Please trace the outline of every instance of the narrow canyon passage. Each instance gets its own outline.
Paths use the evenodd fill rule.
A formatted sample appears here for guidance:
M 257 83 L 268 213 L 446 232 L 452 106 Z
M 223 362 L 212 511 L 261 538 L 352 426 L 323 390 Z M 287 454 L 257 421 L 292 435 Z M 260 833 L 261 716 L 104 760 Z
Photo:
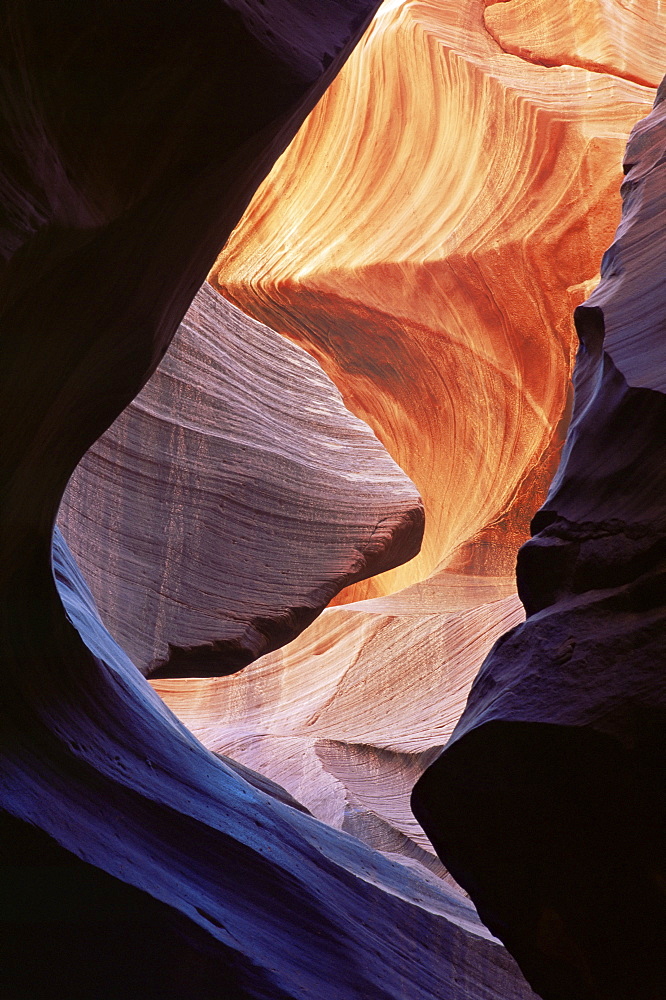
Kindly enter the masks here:
M 634 1000 L 662 998 L 663 866 L 663 635 L 663 235 L 666 15 L 659 0 L 465 0 L 207 0 L 197 8 L 177 0 L 172 23 L 153 0 L 47 12 L 38 0 L 11 1 L 0 14 L 7 86 L 0 92 L 2 397 L 1 512 L 0 875 L 9 887 L 0 938 L 0 994 L 18 1000 L 518 1000 Z

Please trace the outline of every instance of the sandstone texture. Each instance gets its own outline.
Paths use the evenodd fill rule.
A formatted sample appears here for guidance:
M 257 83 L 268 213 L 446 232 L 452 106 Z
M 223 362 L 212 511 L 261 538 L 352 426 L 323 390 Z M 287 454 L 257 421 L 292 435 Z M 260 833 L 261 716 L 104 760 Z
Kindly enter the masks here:
M 59 523 L 92 590 L 106 626 L 143 672 L 166 676 L 229 674 L 299 634 L 345 585 L 409 559 L 418 551 L 423 529 L 422 503 L 413 485 L 392 460 L 369 428 L 345 409 L 339 393 L 312 357 L 274 332 L 243 315 L 206 285 L 199 291 L 160 367 L 141 393 L 84 457 L 70 482 L 59 513 Z
M 178 716 L 209 749 L 239 761 L 280 784 L 321 820 L 355 835 L 373 847 L 401 860 L 412 859 L 446 878 L 435 851 L 412 814 L 409 799 L 413 785 L 450 736 L 464 706 L 472 678 L 496 638 L 523 619 L 523 610 L 511 580 L 444 575 L 387 597 L 327 609 L 297 640 L 248 666 L 235 677 L 154 680 L 155 689 Z
M 649 87 L 658 87 L 663 75 L 666 40 L 666 15 L 659 0 L 644 0 L 640 4 L 634 0 L 567 0 L 554 6 L 545 0 L 490 0 L 484 15 L 485 26 L 505 51 L 541 66 L 559 66 L 566 64 L 599 73 L 625 78 Z
M 407 565 L 351 589 L 339 602 L 390 593 L 444 568 L 496 576 L 513 573 L 516 552 L 554 472 L 570 409 L 568 380 L 575 350 L 571 312 L 588 294 L 619 218 L 620 161 L 631 126 L 649 110 L 660 75 L 658 39 L 664 34 L 664 16 L 659 4 L 503 2 L 489 5 L 480 0 L 413 0 L 385 3 L 345 67 L 258 192 L 213 269 L 210 280 L 230 301 L 311 351 L 340 388 L 349 408 L 366 420 L 419 489 L 426 507 L 426 532 L 420 556 Z
M 364 0 L 135 0 L 130 4 L 7 0 L 0 10 L 0 661 L 0 878 L 8 890 L 0 936 L 0 996 L 31 1000 L 529 1000 L 532 985 L 545 1000 L 660 1000 L 665 995 L 664 744 L 664 214 L 666 118 L 663 83 L 653 112 L 634 128 L 626 156 L 622 222 L 600 268 L 620 214 L 621 154 L 632 126 L 649 111 L 660 76 L 666 17 L 658 0 L 500 0 Z M 579 345 L 572 414 L 573 308 Z
M 466 709 L 446 750 L 415 787 L 413 809 L 446 864 L 476 902 L 483 920 L 505 941 L 539 995 L 556 1000 L 617 1000 L 631 996 L 653 1000 L 665 992 L 666 871 L 664 867 L 666 707 L 664 607 L 666 424 L 663 284 L 666 111 L 662 84 L 653 112 L 634 128 L 626 151 L 622 222 L 603 261 L 601 285 L 575 313 L 580 342 L 575 374 L 575 406 L 562 461 L 545 503 L 533 520 L 534 537 L 518 554 L 518 587 L 529 618 L 498 641 L 474 682 Z

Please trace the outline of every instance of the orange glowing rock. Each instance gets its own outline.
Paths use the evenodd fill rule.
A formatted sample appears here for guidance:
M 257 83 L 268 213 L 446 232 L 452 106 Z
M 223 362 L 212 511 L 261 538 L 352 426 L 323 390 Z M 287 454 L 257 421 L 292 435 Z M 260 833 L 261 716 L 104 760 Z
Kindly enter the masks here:
M 596 72 L 624 77 L 649 87 L 658 87 L 663 75 L 666 46 L 666 12 L 660 0 L 596 0 L 561 0 L 557 4 L 544 0 L 491 0 L 485 14 L 485 23 L 490 33 L 505 51 L 544 66 L 572 65 Z
M 360 45 L 261 188 L 217 262 L 209 280 L 245 311 L 298 342 L 316 357 L 341 390 L 349 408 L 365 419 L 418 488 L 426 504 L 426 534 L 420 555 L 409 564 L 350 589 L 345 601 L 390 593 L 443 569 L 503 576 L 512 571 L 516 548 L 526 537 L 530 514 L 540 505 L 555 464 L 566 417 L 573 342 L 572 307 L 581 302 L 618 221 L 620 163 L 629 128 L 648 110 L 655 94 L 657 45 L 664 18 L 655 2 L 641 7 L 641 15 L 608 0 L 565 4 L 557 16 L 536 0 L 487 5 L 481 0 L 386 2 Z M 520 43 L 536 60 L 567 63 L 546 68 L 509 52 Z

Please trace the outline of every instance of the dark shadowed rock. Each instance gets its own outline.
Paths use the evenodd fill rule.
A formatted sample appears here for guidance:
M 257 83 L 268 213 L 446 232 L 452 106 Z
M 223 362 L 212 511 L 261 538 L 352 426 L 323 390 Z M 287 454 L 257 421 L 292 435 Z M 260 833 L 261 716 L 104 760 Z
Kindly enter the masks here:
M 1 789 L 13 816 L 0 814 L 0 876 L 11 892 L 4 907 L 2 985 L 15 998 L 46 996 L 53 1000 L 116 1000 L 119 995 L 135 998 L 254 1000 L 476 1000 L 527 1000 L 531 994 L 504 948 L 484 929 L 470 903 L 430 873 L 412 871 L 295 808 L 281 788 L 209 753 L 167 708 L 103 628 L 86 587 L 58 531 L 54 540 L 54 570 L 66 613 L 58 639 L 81 636 L 90 650 L 89 669 L 70 676 L 70 699 L 37 698 L 30 752 L 4 754 Z M 3 732 L 10 747 L 18 745 L 16 726 Z

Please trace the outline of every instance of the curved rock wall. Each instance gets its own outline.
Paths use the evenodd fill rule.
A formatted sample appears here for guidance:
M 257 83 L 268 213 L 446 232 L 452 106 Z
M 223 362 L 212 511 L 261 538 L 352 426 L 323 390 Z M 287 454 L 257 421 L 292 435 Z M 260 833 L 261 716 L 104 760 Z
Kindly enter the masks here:
M 529 992 L 512 961 L 449 879 L 432 847 L 543 996 L 559 1000 L 654 1000 L 663 993 L 663 680 L 663 359 L 660 228 L 663 186 L 663 103 L 634 133 L 626 164 L 625 215 L 598 289 L 576 316 L 581 339 L 574 418 L 560 470 L 519 561 L 519 586 L 528 622 L 506 576 L 512 548 L 554 465 L 566 419 L 571 330 L 567 315 L 596 282 L 597 254 L 614 223 L 611 199 L 623 136 L 652 96 L 664 19 L 659 5 L 566 3 L 556 15 L 536 2 L 389 2 L 255 201 L 214 269 L 213 282 L 238 304 L 309 348 L 423 492 L 430 523 L 423 554 L 408 567 L 353 591 L 293 642 L 232 677 L 160 679 L 154 685 L 209 746 L 239 759 L 221 761 L 176 719 L 104 629 L 68 549 L 52 523 L 75 463 L 154 372 L 211 262 L 265 173 L 363 31 L 375 5 L 367 0 L 246 0 L 165 7 L 154 2 L 55 5 L 11 0 L 0 12 L 2 186 L 0 592 L 3 692 L 0 708 L 0 846 L 15 893 L 2 988 L 21 995 L 86 1000 L 108 986 L 108 996 L 366 1000 L 523 1000 Z M 375 547 L 373 489 L 346 509 L 334 548 L 278 605 L 271 601 L 227 640 L 253 656 L 296 622 L 295 606 L 316 613 L 329 589 L 382 564 L 394 526 Z M 171 415 L 175 372 L 168 361 L 155 384 L 150 421 L 138 403 L 73 483 L 66 514 L 102 595 L 102 552 L 88 551 L 75 523 L 95 502 L 93 479 L 114 439 L 125 456 Z M 129 635 L 146 669 L 174 649 L 215 651 L 217 633 L 180 611 L 181 592 L 153 583 L 144 621 Z M 144 533 L 119 531 L 117 622 L 134 589 L 131 562 L 143 542 L 156 562 L 175 545 L 153 513 Z M 396 520 L 418 527 L 418 503 L 410 485 L 335 401 L 341 423 L 398 488 Z M 510 627 L 488 658 L 446 752 L 430 764 L 455 724 L 476 666 L 496 637 Z M 181 438 L 214 449 L 197 399 Z M 62 930 L 63 884 L 77 897 L 76 914 Z M 205 290 L 197 306 L 233 314 Z M 408 788 L 429 763 L 413 798 L 418 823 L 408 810 Z M 174 483 L 166 506 L 177 510 L 182 482 Z M 276 355 L 296 357 L 267 331 Z M 38 908 L 21 907 L 35 885 Z M 335 460 L 321 476 L 341 480 Z M 262 570 L 256 592 L 273 588 Z M 145 455 L 124 470 L 130 481 Z
M 348 406 L 368 422 L 424 496 L 427 528 L 421 554 L 408 565 L 351 590 L 346 601 L 395 591 L 446 565 L 475 574 L 512 573 L 516 549 L 527 536 L 530 516 L 543 500 L 556 463 L 568 414 L 567 382 L 575 348 L 571 312 L 589 290 L 618 220 L 620 160 L 630 127 L 649 109 L 659 77 L 659 40 L 666 26 L 660 5 L 628 6 L 608 0 L 550 6 L 535 2 L 485 4 L 482 0 L 386 2 L 353 56 L 261 188 L 212 270 L 211 283 L 241 308 L 312 351 L 342 391 Z
M 523 619 L 523 610 L 511 580 L 447 576 L 388 597 L 327 610 L 294 642 L 254 663 L 233 678 L 154 680 L 155 690 L 209 749 L 241 762 L 276 781 L 321 820 L 348 831 L 382 851 L 413 858 L 442 874 L 430 843 L 410 812 L 409 797 L 414 783 L 450 735 L 462 711 L 472 677 L 496 638 Z
M 78 999 L 127 996 L 239 1000 L 329 997 L 344 1000 L 439 1000 L 443 993 L 455 1000 L 529 999 L 530 992 L 504 948 L 482 926 L 471 904 L 423 869 L 410 870 L 288 804 L 285 794 L 257 775 L 218 760 L 173 716 L 101 625 L 90 594 L 57 530 L 53 551 L 55 577 L 71 628 L 90 650 L 94 670 L 75 672 L 69 701 L 41 698 L 30 753 L 19 754 L 15 727 L 2 730 L 14 753 L 4 750 L 2 776 L 3 799 L 25 822 L 9 832 L 31 846 L 14 845 L 12 859 L 18 860 L 21 894 L 6 908 L 18 918 L 3 928 L 3 983 L 24 988 L 24 995 Z M 91 942 L 90 926 L 109 930 L 109 937 L 93 937 L 94 960 L 81 955 L 81 942 Z M 51 835 L 36 850 L 34 827 Z M 34 909 L 22 909 L 20 895 L 27 892 Z M 110 876 L 104 881 L 90 868 L 91 861 Z M 137 955 L 135 937 L 147 943 Z M 73 885 L 83 898 L 71 900 Z
M 346 410 L 336 388 L 307 353 L 239 312 L 206 284 L 197 294 L 167 355 L 146 387 L 84 457 L 71 479 L 59 513 L 59 523 L 94 593 L 105 624 L 144 673 L 201 676 L 231 673 L 298 634 L 346 584 L 395 565 L 417 553 L 423 532 L 423 510 L 417 492 L 365 424 Z

